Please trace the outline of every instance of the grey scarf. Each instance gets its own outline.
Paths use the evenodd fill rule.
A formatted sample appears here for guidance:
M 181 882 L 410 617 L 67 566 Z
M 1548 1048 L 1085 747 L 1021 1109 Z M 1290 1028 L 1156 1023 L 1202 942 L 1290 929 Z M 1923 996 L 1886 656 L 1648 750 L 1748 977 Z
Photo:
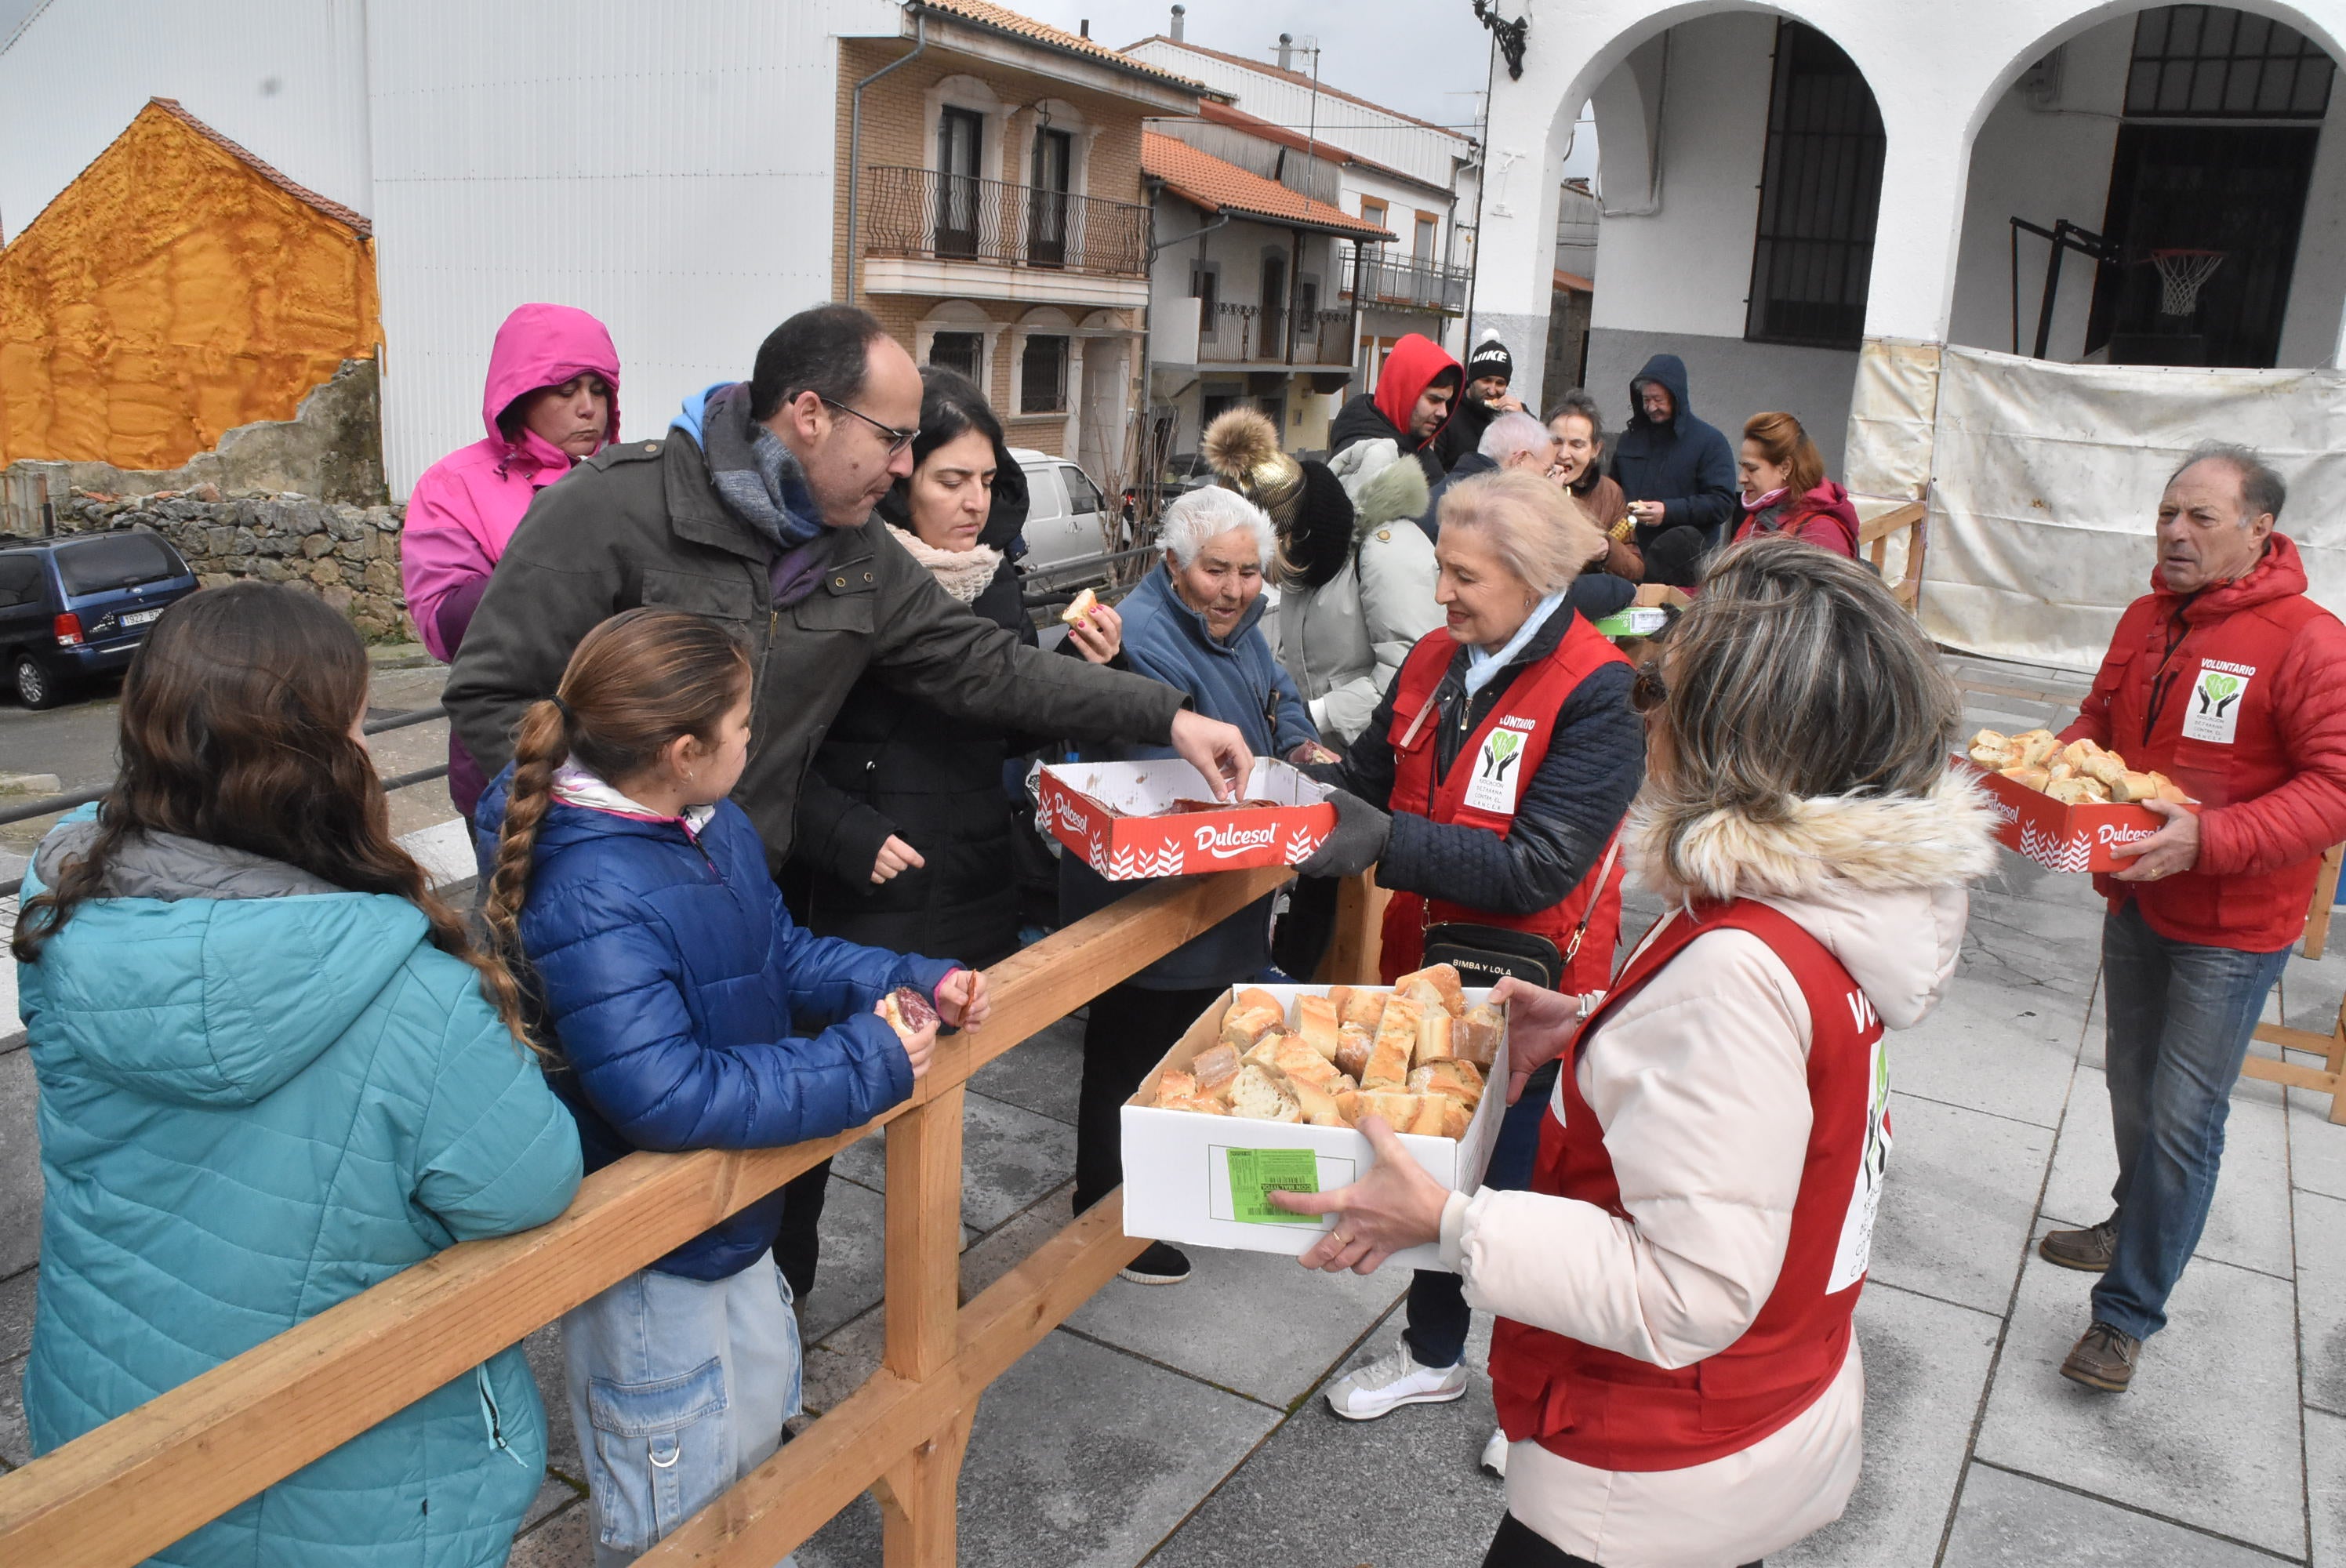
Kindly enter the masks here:
M 788 552 L 820 536 L 823 527 L 798 460 L 770 430 L 750 419 L 748 384 L 737 382 L 710 397 L 703 411 L 703 445 L 712 484 L 725 505 L 775 545 L 777 554 Z

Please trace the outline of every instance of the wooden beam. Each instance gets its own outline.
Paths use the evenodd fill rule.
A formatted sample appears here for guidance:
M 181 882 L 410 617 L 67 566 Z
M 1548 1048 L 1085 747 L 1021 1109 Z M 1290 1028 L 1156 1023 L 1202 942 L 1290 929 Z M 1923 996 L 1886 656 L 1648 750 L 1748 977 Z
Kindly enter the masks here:
M 1861 545 L 1872 544 L 1903 530 L 1920 525 L 1927 518 L 1927 507 L 1924 503 L 1917 501 L 1907 503 L 1861 523 L 1858 540 Z
M 2333 846 L 2324 852 L 2312 897 L 2301 949 L 2303 957 L 2319 960 L 2324 953 L 2341 876 L 2341 855 L 2346 855 L 2346 846 Z
M 995 1013 L 983 1032 L 950 1042 L 911 1099 L 861 1129 L 784 1149 L 632 1156 L 589 1176 L 567 1212 L 548 1225 L 516 1236 L 459 1244 L 298 1325 L 0 1480 L 0 1563 L 136 1563 L 475 1366 L 484 1359 L 916 1105 L 955 1093 L 972 1072 L 1109 986 L 1285 882 L 1292 871 L 1272 868 L 1157 883 L 1034 945 L 989 972 Z M 943 1417 L 912 1434 L 924 1441 Z M 1107 1272 L 1137 1252 L 1137 1242 Z
M 1316 979 L 1331 984 L 1376 985 L 1380 979 L 1382 917 L 1392 893 L 1376 884 L 1375 868 L 1339 883 L 1334 931 Z
M 2268 1057 L 2250 1055 L 2244 1060 L 2242 1076 L 2336 1095 L 2340 1086 L 2340 1074 Z M 2264 1029 L 2257 1031 L 2257 1037 L 2265 1038 Z

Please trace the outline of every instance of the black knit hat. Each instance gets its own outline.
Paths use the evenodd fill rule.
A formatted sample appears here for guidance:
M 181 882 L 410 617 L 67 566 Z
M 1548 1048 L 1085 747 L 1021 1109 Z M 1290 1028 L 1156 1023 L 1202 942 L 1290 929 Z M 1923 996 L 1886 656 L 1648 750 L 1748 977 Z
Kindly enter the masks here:
M 1300 464 L 1303 486 L 1291 520 L 1280 523 L 1278 554 L 1286 576 L 1294 584 L 1317 588 L 1334 578 L 1349 557 L 1354 542 L 1355 512 L 1341 482 L 1324 463 L 1305 459 Z
M 1666 528 L 1644 547 L 1645 580 L 1688 589 L 1699 585 L 1708 552 L 1708 539 L 1702 529 L 1688 524 Z
M 1469 382 L 1491 376 L 1512 381 L 1513 357 L 1504 343 L 1494 338 L 1484 341 L 1474 349 L 1466 364 L 1465 376 Z

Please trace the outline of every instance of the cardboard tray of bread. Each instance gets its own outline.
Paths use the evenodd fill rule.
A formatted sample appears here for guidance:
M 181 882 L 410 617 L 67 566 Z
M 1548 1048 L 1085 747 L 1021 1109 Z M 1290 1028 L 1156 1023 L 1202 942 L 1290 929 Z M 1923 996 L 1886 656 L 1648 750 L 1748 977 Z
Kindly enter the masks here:
M 1082 762 L 1049 765 L 1040 770 L 1039 817 L 1054 836 L 1108 881 L 1127 881 L 1301 862 L 1317 850 L 1336 824 L 1327 789 L 1283 760 L 1259 759 L 1238 803 L 1223 804 L 1209 799 L 1204 779 L 1189 762 L 1175 758 L 1135 762 Z
M 2138 803 L 2154 798 L 2197 809 L 2197 803 L 2161 772 L 2129 769 L 2123 757 L 2084 738 L 2065 746 L 2049 731 L 2037 729 L 2009 737 L 1984 728 L 1972 738 L 1965 757 L 1955 762 L 1980 778 L 1997 819 L 1998 841 L 2054 871 L 2098 872 L 2123 869 L 2128 860 L 2114 853 L 2117 847 L 2149 837 L 2166 824 L 2164 819 Z
M 1346 1185 L 1372 1167 L 1373 1153 L 1356 1124 L 1371 1113 L 1383 1116 L 1422 1166 L 1446 1188 L 1471 1192 L 1482 1179 L 1505 1109 L 1506 1016 L 1485 990 L 1464 988 L 1455 969 L 1445 963 L 1402 977 L 1393 988 L 1288 985 L 1234 988 L 1189 1027 L 1121 1109 L 1125 1233 L 1173 1243 L 1294 1255 L 1304 1251 L 1332 1221 L 1290 1215 L 1267 1204 L 1267 1190 L 1321 1191 Z M 1429 1245 L 1394 1255 L 1393 1267 L 1439 1268 L 1438 1248 Z

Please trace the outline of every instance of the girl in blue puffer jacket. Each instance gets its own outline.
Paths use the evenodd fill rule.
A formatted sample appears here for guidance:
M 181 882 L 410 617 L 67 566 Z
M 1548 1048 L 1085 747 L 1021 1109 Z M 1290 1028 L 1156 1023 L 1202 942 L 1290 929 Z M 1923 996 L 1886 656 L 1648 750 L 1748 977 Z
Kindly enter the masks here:
M 974 1029 L 988 1011 L 982 975 L 954 964 L 811 936 L 790 921 L 748 817 L 728 799 L 746 763 L 752 677 L 740 645 L 710 619 L 647 606 L 606 620 L 579 643 L 555 697 L 532 706 L 519 727 L 514 763 L 484 795 L 476 813 L 488 892 L 483 917 L 508 960 L 529 977 L 557 1070 L 550 1076 L 576 1115 L 590 1171 L 637 1149 L 761 1148 L 825 1137 L 866 1122 L 907 1097 L 928 1064 L 937 1023 L 901 1033 L 879 1010 L 899 986 L 933 999 L 944 1022 Z M 769 1254 L 781 1216 L 779 1192 L 751 1205 L 567 1314 L 563 1320 L 568 1390 L 597 1517 L 597 1568 L 629 1563 L 770 1455 L 800 1404 L 801 1351 L 787 1287 Z M 837 1020 L 810 1039 L 791 1034 L 799 1013 Z

